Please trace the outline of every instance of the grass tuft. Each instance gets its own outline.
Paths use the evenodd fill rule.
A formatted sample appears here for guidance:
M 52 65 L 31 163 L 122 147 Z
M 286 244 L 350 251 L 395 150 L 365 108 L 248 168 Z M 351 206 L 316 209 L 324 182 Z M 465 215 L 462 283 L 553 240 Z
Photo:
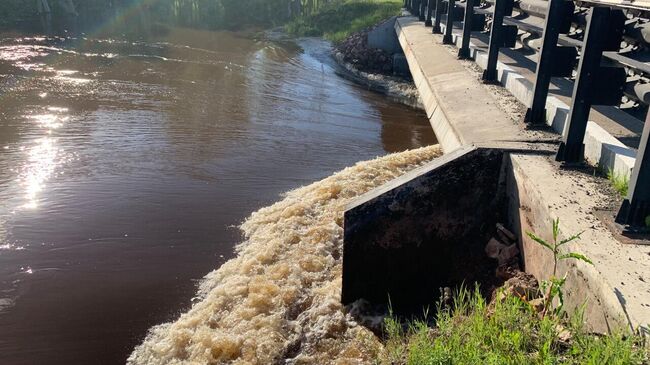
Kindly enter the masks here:
M 629 181 L 629 177 L 624 174 L 620 174 L 616 172 L 610 168 L 607 174 L 607 177 L 616 191 L 623 197 L 626 197 L 628 193 Z
M 286 29 L 289 34 L 300 36 L 322 36 L 334 42 L 338 42 L 342 41 L 351 34 L 374 25 L 394 15 L 398 15 L 402 6 L 402 1 L 388 0 L 335 0 L 322 6 L 312 14 L 298 18 L 290 22 L 286 25 Z
M 431 329 L 426 322 L 416 320 L 410 323 L 407 331 L 402 331 L 398 321 L 390 315 L 386 320 L 387 335 L 385 363 L 414 365 L 445 364 L 632 364 L 647 364 L 648 356 L 640 337 L 619 333 L 603 336 L 588 333 L 582 327 L 582 316 L 578 312 L 570 323 L 563 323 L 556 317 L 551 316 L 541 317 L 525 300 L 512 296 L 502 296 L 504 300 L 496 300 L 488 305 L 477 288 L 473 290 L 462 289 L 456 293 L 452 308 L 439 308 L 435 327 Z M 569 340 L 561 339 L 561 333 L 571 333 Z

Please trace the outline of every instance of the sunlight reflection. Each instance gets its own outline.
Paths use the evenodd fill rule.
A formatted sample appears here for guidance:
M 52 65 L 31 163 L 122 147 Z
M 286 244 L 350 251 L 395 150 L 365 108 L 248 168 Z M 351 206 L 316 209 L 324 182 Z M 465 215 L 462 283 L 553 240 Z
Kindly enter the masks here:
M 56 115 L 52 114 L 43 114 L 39 115 L 28 116 L 29 118 L 35 120 L 38 125 L 44 128 L 51 129 L 55 129 L 60 128 L 63 124 L 63 122 L 67 121 L 70 117 L 60 117 Z M 55 109 L 51 111 L 56 111 Z
M 52 175 L 56 167 L 59 150 L 56 146 L 54 138 L 44 137 L 37 140 L 35 146 L 28 150 L 28 162 L 23 174 L 20 179 L 21 183 L 25 190 L 25 197 L 27 201 L 22 207 L 29 209 L 34 209 L 38 207 L 38 195 L 47 179 Z
M 78 85 L 88 83 L 92 81 L 91 79 L 79 78 L 70 77 L 64 76 L 56 76 L 56 79 Z

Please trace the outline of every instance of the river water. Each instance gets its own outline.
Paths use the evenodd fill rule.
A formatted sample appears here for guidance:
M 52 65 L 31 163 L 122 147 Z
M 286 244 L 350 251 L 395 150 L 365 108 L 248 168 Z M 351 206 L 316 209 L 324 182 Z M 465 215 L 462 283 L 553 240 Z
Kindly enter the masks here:
M 0 33 L 0 364 L 121 364 L 152 325 L 171 320 L 190 306 L 198 279 L 233 256 L 233 246 L 241 239 L 237 225 L 254 210 L 278 200 L 281 193 L 326 176 L 354 162 L 436 142 L 424 114 L 392 103 L 337 76 L 329 54 L 329 43 L 314 39 L 278 42 L 240 34 L 169 27 L 148 39 L 130 40 L 89 35 L 40 37 L 11 32 Z

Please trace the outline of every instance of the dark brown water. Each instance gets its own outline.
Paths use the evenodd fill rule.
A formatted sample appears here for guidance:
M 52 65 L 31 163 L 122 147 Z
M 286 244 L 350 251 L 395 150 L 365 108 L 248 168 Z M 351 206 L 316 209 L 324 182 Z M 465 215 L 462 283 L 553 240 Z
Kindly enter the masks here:
M 171 319 L 190 305 L 197 280 L 232 256 L 240 232 L 234 227 L 253 211 L 278 199 L 280 193 L 326 176 L 357 161 L 435 142 L 425 116 L 361 89 L 335 75 L 327 43 L 311 39 L 280 43 L 243 37 L 236 34 L 172 28 L 159 38 L 133 42 L 112 38 L 30 38 L 0 32 L 0 364 L 121 364 L 151 326 Z

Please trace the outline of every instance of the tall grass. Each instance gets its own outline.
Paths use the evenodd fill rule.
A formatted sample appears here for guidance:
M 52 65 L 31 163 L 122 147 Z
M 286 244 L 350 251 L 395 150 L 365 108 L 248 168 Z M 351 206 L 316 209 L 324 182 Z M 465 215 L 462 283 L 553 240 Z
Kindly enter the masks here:
M 622 333 L 616 333 L 606 336 L 591 334 L 584 330 L 581 312 L 574 315 L 571 322 L 563 322 L 558 317 L 550 316 L 541 317 L 525 300 L 514 296 L 506 296 L 488 305 L 476 287 L 473 291 L 462 288 L 455 294 L 454 303 L 450 308 L 439 308 L 436 319 L 436 326 L 432 328 L 424 321 L 412 321 L 405 332 L 396 330 L 395 317 L 387 318 L 387 357 L 381 360 L 386 363 L 415 365 L 442 364 L 628 364 L 647 364 L 648 356 L 640 337 Z
M 291 34 L 299 36 L 323 36 L 328 39 L 337 42 L 341 41 L 351 34 L 376 24 L 383 20 L 399 13 L 402 5 L 402 1 L 396 0 L 335 0 L 324 5 L 310 15 L 301 17 L 289 22 L 286 26 L 287 31 Z

